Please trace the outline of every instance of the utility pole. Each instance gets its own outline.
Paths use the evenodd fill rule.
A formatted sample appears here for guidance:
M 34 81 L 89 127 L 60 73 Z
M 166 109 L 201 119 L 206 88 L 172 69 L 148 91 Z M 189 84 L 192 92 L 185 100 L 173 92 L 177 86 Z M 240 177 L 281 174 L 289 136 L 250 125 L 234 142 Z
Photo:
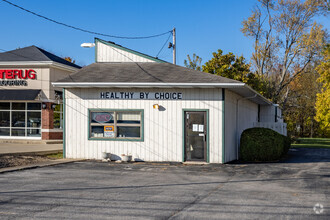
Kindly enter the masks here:
M 173 64 L 176 64 L 176 30 L 177 29 L 173 28 Z

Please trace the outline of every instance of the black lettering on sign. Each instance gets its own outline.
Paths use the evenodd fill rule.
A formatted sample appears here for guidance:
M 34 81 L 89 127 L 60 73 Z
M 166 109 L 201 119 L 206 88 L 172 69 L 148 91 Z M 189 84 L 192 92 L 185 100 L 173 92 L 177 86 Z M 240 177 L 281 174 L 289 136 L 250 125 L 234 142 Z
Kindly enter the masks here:
M 175 100 L 179 100 L 183 99 L 182 94 L 181 92 L 154 92 L 156 93 L 150 92 L 140 92 L 135 96 L 134 97 L 134 92 L 100 92 L 100 98 L 103 99 L 139 99 L 144 100 L 148 99 Z M 0 84 L 13 85 L 26 85 L 26 83 L 22 82 L 4 81 L 6 82 L 0 82 Z

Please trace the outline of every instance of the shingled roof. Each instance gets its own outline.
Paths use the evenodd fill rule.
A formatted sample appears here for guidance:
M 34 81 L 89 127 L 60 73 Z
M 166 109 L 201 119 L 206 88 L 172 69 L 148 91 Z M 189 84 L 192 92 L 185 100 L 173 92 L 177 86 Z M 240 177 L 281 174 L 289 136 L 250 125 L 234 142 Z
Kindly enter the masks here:
M 168 63 L 143 62 L 130 62 L 112 63 L 94 63 L 85 67 L 63 79 L 52 83 L 54 87 L 71 88 L 143 88 L 226 88 L 244 97 L 254 98 L 250 99 L 257 104 L 268 105 L 272 103 L 264 97 L 259 94 L 247 85 L 242 82 L 219 76 L 194 70 Z
M 81 68 L 81 67 L 64 59 L 44 50 L 33 45 L 34 46 L 31 46 L 1 53 L 0 54 L 0 62 L 31 61 L 51 61 L 55 62 L 69 66 L 76 68 Z
M 95 82 L 130 83 L 241 83 L 241 82 L 223 77 L 190 69 L 172 64 L 168 63 L 151 63 L 153 62 L 135 63 L 128 62 L 126 63 L 94 63 L 85 67 L 69 76 L 56 82 L 70 82 L 75 83 L 84 82 L 97 83 Z

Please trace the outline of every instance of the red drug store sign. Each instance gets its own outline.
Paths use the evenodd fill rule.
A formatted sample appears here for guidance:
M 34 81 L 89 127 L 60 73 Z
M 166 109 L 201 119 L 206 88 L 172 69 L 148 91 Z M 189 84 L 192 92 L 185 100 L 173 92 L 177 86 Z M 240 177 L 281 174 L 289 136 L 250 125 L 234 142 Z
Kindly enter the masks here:
M 35 80 L 36 78 L 36 71 L 32 69 L 24 69 L 26 70 L 18 69 L 9 69 L 1 70 L 0 68 L 0 86 L 27 86 L 27 79 Z

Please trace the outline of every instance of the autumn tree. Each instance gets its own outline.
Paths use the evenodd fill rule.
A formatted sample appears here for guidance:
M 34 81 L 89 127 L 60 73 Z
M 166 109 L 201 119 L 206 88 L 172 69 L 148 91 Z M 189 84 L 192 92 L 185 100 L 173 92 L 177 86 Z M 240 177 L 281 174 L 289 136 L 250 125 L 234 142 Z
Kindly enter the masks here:
M 243 82 L 248 84 L 254 89 L 262 94 L 266 93 L 265 87 L 266 89 L 265 83 L 262 78 L 258 76 L 250 71 L 250 66 L 245 60 L 244 56 L 237 56 L 230 52 L 227 54 L 223 54 L 223 51 L 219 49 L 218 51 L 213 53 L 212 59 L 206 62 L 202 67 L 204 72 L 205 72 L 225 77 Z
M 242 22 L 243 26 L 241 30 L 245 36 L 252 38 L 254 42 L 254 51 L 251 58 L 253 68 L 259 76 L 263 76 L 269 80 L 272 87 L 270 90 L 272 91 L 269 97 L 273 102 L 283 103 L 288 95 L 289 85 L 298 75 L 302 73 L 319 53 L 324 45 L 324 39 L 326 34 L 321 25 L 312 21 L 316 16 L 327 13 L 327 2 L 322 0 L 308 0 L 304 1 L 296 0 L 258 0 L 259 4 L 252 10 L 251 16 Z
M 75 60 L 72 59 L 74 58 L 68 57 L 64 57 L 63 59 L 74 64 L 75 64 Z
M 202 71 L 202 65 L 201 67 L 202 58 L 201 58 L 194 53 L 192 59 L 191 59 L 190 55 L 187 55 L 187 59 L 189 60 L 184 60 L 184 63 L 185 67 L 196 70 L 201 71 Z
M 328 137 L 330 137 L 330 45 L 328 44 L 325 49 L 323 55 L 323 59 L 319 66 L 315 69 L 319 72 L 321 78 L 317 79 L 322 83 L 322 90 L 318 95 L 317 93 L 316 107 L 315 105 L 316 111 L 316 115 L 315 119 L 320 123 L 320 129 L 322 132 L 323 136 Z
M 289 134 L 293 136 L 306 137 L 314 137 L 319 136 L 318 129 L 319 131 L 319 124 L 314 118 L 316 114 L 315 105 L 317 93 L 321 91 L 321 84 L 317 80 L 319 76 L 318 72 L 315 70 L 314 65 L 309 65 L 305 70 L 305 71 L 300 74 L 288 85 L 289 89 L 288 97 L 287 97 L 285 105 L 286 107 L 283 113 L 284 118 L 287 125 L 287 129 Z

